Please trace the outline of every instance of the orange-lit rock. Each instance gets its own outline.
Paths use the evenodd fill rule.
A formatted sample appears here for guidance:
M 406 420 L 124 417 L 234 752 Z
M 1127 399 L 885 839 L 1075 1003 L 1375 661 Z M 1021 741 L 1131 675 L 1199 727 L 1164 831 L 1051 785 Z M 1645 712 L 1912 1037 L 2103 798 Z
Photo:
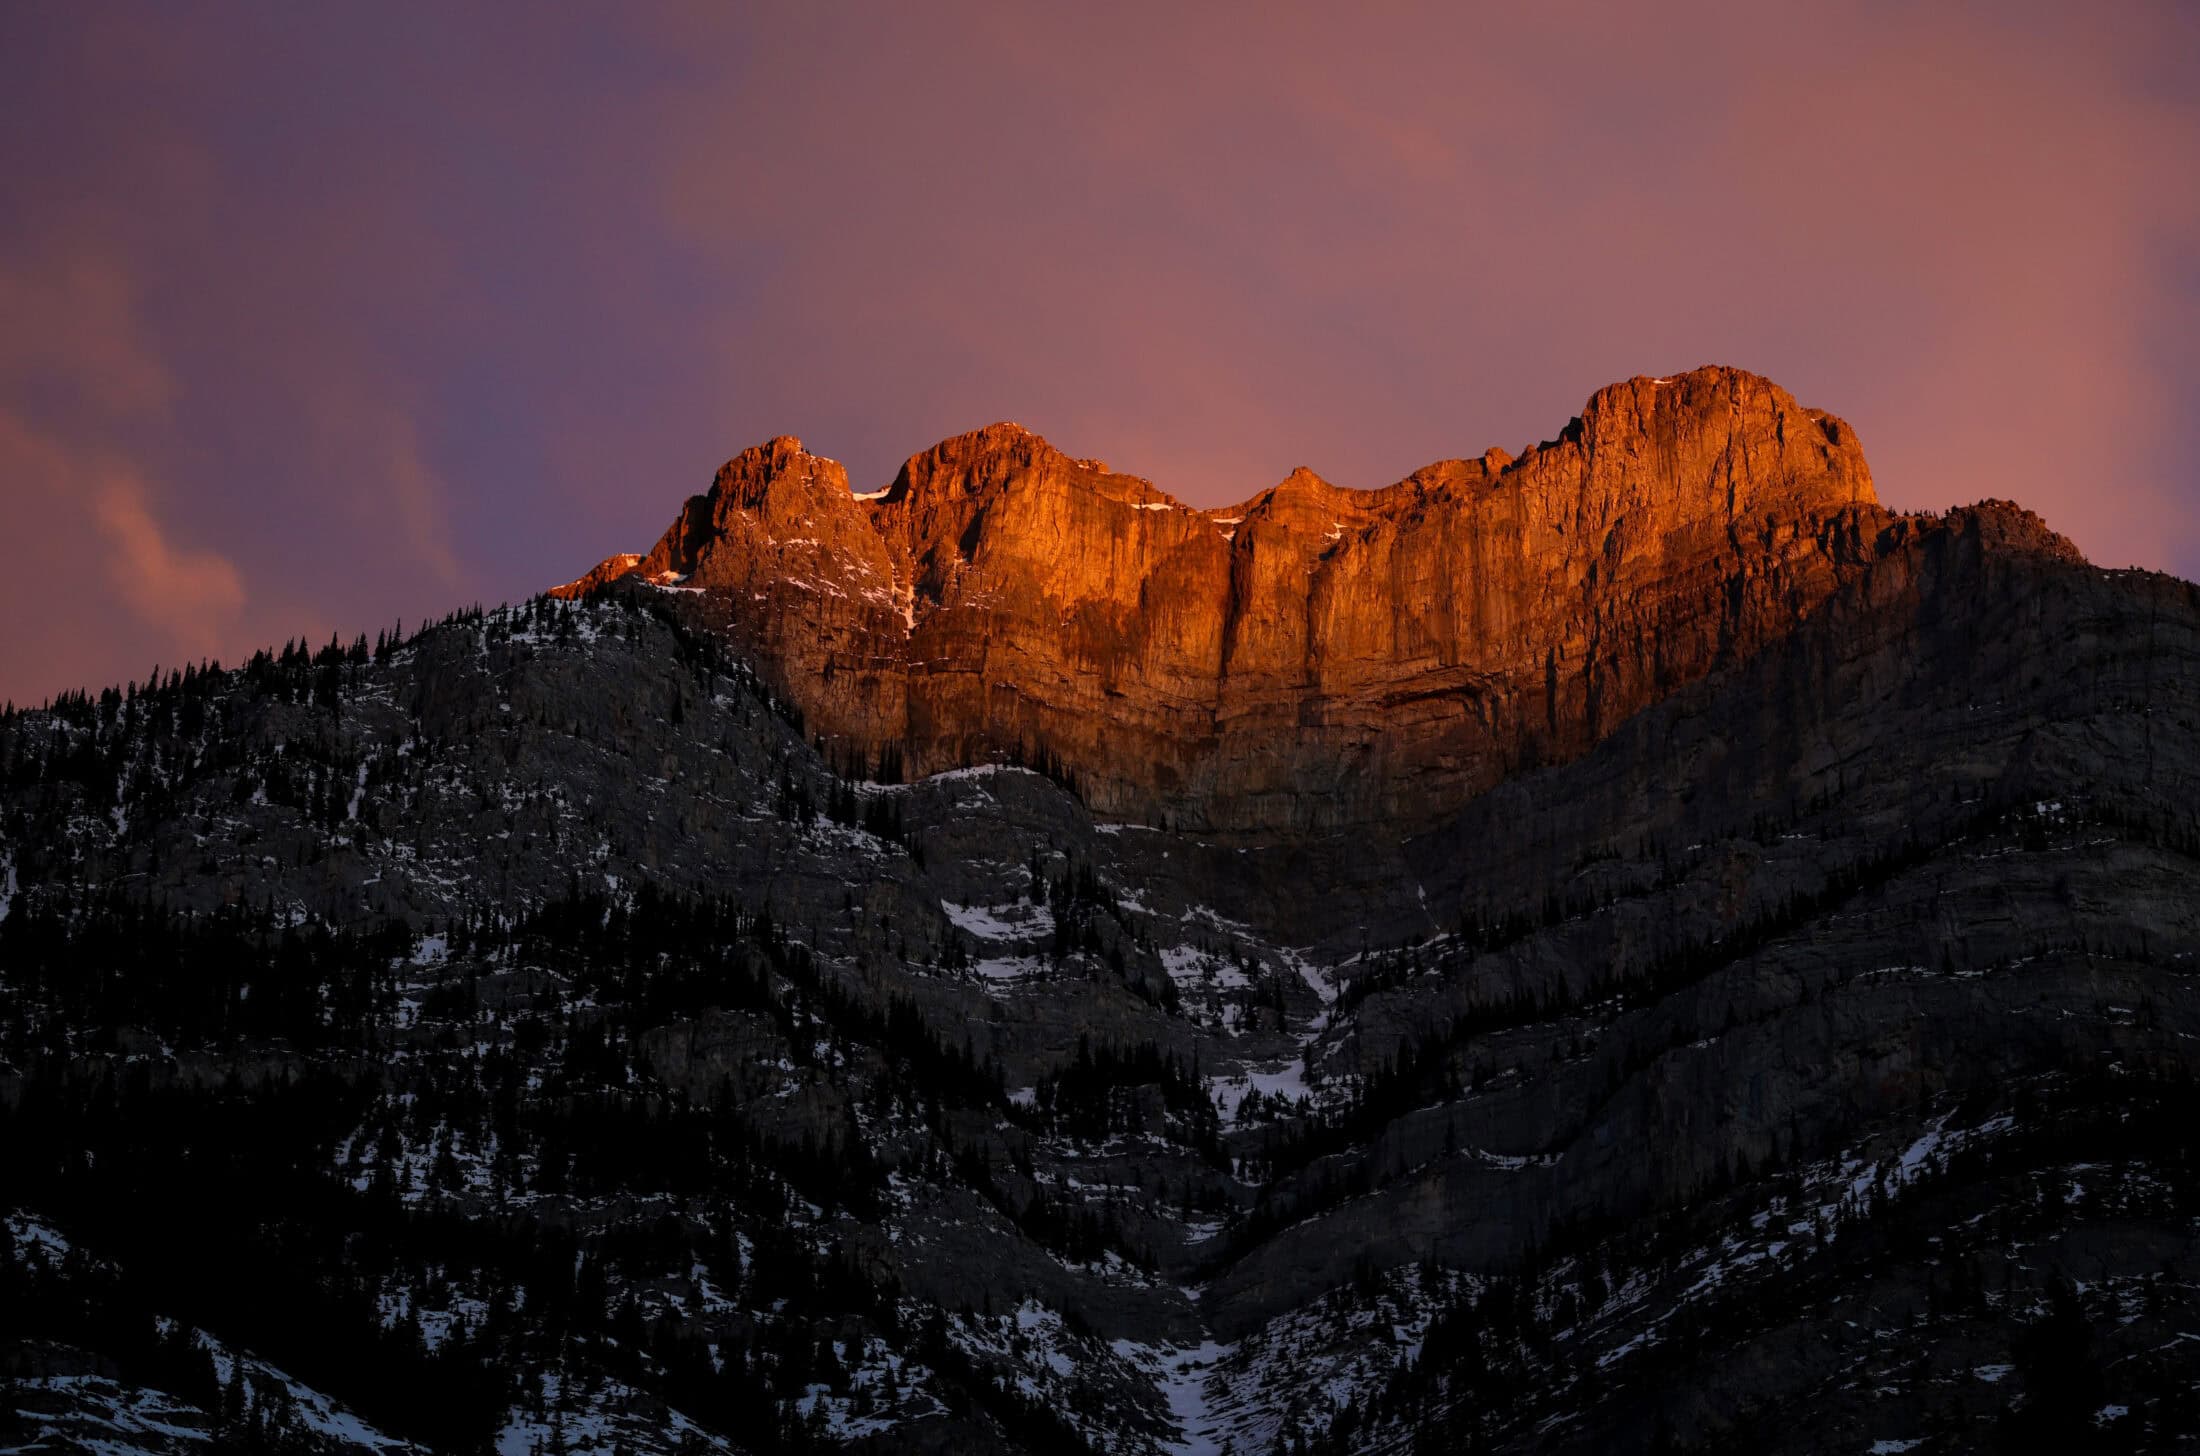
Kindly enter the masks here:
M 1380 491 L 1341 489 L 1302 469 L 1238 507 L 1191 510 L 1142 480 L 1066 456 L 1020 426 L 998 425 L 948 440 L 911 459 L 883 494 L 854 496 L 842 468 L 783 436 L 732 459 L 644 559 L 616 558 L 562 592 L 578 593 L 617 579 L 696 590 L 694 609 L 742 648 L 845 758 L 898 744 L 910 773 L 932 772 L 1019 751 L 1057 758 L 1100 813 L 1212 828 L 1331 829 L 1379 817 L 1417 821 L 1527 765 L 1576 757 L 1638 709 L 1785 633 L 1874 558 L 1895 517 L 1878 506 L 1856 435 L 1842 422 L 1746 372 L 1710 367 L 1665 380 L 1640 378 L 1599 391 L 1559 438 L 1523 454 L 1438 462 Z

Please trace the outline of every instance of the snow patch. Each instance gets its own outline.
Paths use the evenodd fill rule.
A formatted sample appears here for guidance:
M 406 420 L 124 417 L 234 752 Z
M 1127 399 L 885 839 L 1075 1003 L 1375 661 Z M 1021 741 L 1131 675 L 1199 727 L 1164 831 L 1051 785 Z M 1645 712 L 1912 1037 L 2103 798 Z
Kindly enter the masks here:
M 1003 907 L 968 905 L 942 900 L 940 904 L 943 912 L 956 927 L 983 940 L 1015 942 L 1050 936 L 1054 930 L 1053 916 L 1047 907 L 1027 904 Z
M 1306 1061 L 1303 1055 L 1298 1059 L 1273 1070 L 1257 1070 L 1247 1067 L 1236 1073 L 1209 1078 L 1209 1093 L 1225 1126 L 1235 1123 L 1238 1112 L 1250 1094 L 1257 1092 L 1268 1098 L 1280 1098 L 1293 1103 L 1314 1097 L 1314 1091 L 1307 1079 Z
M 0 1220 L 0 1226 L 6 1229 L 12 1241 L 16 1256 L 20 1258 L 35 1250 L 51 1261 L 58 1261 L 70 1253 L 71 1245 L 65 1236 L 31 1216 L 23 1213 L 12 1213 Z
M 661 1407 L 650 1414 L 654 1401 L 619 1381 L 593 1382 L 585 1389 L 553 1372 L 539 1375 L 539 1401 L 509 1410 L 507 1424 L 494 1443 L 498 1456 L 530 1456 L 554 1450 L 572 1456 L 613 1456 L 617 1453 L 671 1452 L 718 1453 L 731 1456 L 735 1449 L 676 1410 Z
M 1222 1431 L 1223 1408 L 1215 1393 L 1215 1366 L 1237 1350 L 1237 1345 L 1207 1340 L 1192 1347 L 1150 1346 L 1119 1338 L 1112 1346 L 1116 1354 L 1148 1375 L 1165 1401 L 1178 1430 L 1178 1438 L 1162 1446 L 1176 1456 L 1221 1456 L 1227 1435 Z

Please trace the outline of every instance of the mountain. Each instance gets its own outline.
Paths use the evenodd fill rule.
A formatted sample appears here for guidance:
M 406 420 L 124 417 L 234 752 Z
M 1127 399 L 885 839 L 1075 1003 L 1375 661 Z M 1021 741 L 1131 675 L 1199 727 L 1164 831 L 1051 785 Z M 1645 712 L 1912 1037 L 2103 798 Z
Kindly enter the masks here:
M 919 775 L 1021 752 L 1062 764 L 1096 812 L 1201 829 L 1315 831 L 1436 816 L 1529 764 L 1574 759 L 1640 709 L 1789 633 L 1834 591 L 1907 542 L 1881 539 L 1897 518 L 1878 507 L 1853 430 L 1759 378 L 1725 368 L 1600 390 L 1554 443 L 1433 464 L 1380 491 L 1343 490 L 1302 469 L 1241 505 L 1202 512 L 1008 424 L 957 437 L 911 459 L 886 491 L 853 496 L 843 469 L 784 436 L 732 459 L 644 558 L 612 557 L 564 594 L 627 579 L 706 593 L 711 623 L 756 660 L 829 742 L 872 764 L 887 750 Z M 2039 531 L 2041 550 L 2069 550 Z
M 0 1152 L 16 1245 L 0 1262 L 0 1369 L 21 1387 L 0 1434 L 62 1442 L 53 1399 L 201 1403 L 169 1424 L 293 1450 L 343 1447 L 301 1404 L 432 1449 L 1133 1452 L 2175 1450 L 2199 1434 L 2200 1154 L 2189 1117 L 2200 1050 L 2200 590 L 2164 575 L 2102 571 L 2015 505 L 1905 515 L 1878 506 L 1854 432 L 1751 375 L 1707 370 L 1601 390 L 1553 443 L 1437 465 L 1365 494 L 1299 473 L 1240 507 L 1200 512 L 1008 425 L 945 441 L 871 496 L 786 437 L 734 458 L 653 549 L 523 605 L 62 700 L 0 721 Z M 252 1375 L 210 1394 L 180 1329 Z

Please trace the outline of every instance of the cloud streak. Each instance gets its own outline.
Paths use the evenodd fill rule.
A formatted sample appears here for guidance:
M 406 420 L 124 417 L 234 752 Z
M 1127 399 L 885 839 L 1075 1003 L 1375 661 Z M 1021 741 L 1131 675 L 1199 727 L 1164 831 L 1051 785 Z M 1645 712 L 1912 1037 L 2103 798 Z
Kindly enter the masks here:
M 168 636 L 187 659 L 217 654 L 246 602 L 242 580 L 234 564 L 215 551 L 178 549 L 149 509 L 143 488 L 129 478 L 111 478 L 98 489 L 93 514 L 107 546 L 105 565 L 111 585 L 145 625 Z
M 86 661 L 112 665 L 112 677 L 139 677 L 150 662 L 176 663 L 235 652 L 249 601 L 242 572 L 219 550 L 179 539 L 157 510 L 152 486 L 121 456 L 76 447 L 38 431 L 14 414 L 0 408 L 0 529 L 9 539 L 33 544 L 42 569 L 0 574 L 0 617 L 10 625 L 0 642 L 0 677 L 19 682 L 69 684 Z M 0 697 L 35 702 L 47 693 L 9 689 Z

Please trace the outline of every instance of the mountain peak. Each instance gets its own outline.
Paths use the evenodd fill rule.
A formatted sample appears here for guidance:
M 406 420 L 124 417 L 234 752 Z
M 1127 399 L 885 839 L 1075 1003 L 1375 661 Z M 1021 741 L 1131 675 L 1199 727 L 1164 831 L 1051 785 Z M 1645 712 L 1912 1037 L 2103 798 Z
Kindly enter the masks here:
M 1011 477 L 1065 457 L 1044 438 L 1014 422 L 999 422 L 951 437 L 908 459 L 883 498 L 896 503 L 913 495 L 976 494 Z
M 1419 812 L 1496 782 L 1520 760 L 1578 755 L 1631 713 L 1791 629 L 1875 560 L 1885 525 L 1854 430 L 1749 371 L 1715 366 L 1600 388 L 1558 437 L 1515 457 L 1500 449 L 1434 464 L 1380 491 L 1342 488 L 1303 466 L 1238 507 L 1195 511 L 1147 481 L 1066 455 L 1024 426 L 1003 422 L 951 437 L 908 459 L 886 490 L 854 494 L 841 467 L 783 435 L 733 457 L 645 557 L 622 569 L 615 558 L 561 592 L 575 596 L 617 580 L 678 585 L 726 603 L 709 618 L 799 705 L 816 731 L 869 758 L 890 746 L 921 773 L 1039 749 L 1076 771 L 1097 808 L 1127 815 L 1252 828 L 1293 816 L 1324 825 Z

